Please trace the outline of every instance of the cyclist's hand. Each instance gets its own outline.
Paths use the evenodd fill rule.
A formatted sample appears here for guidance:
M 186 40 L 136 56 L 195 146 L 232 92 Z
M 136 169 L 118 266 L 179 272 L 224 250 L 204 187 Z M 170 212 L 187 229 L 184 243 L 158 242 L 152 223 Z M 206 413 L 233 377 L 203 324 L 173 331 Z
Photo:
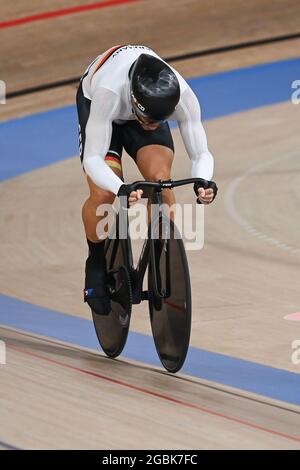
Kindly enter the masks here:
M 133 191 L 131 192 L 128 198 L 128 202 L 130 207 L 134 205 L 137 201 L 141 199 L 143 192 L 143 190 L 139 189 L 135 191 Z
M 214 192 L 212 188 L 205 189 L 203 188 L 199 188 L 198 191 L 198 200 L 203 204 L 208 204 L 212 202 L 214 198 Z
M 194 191 L 197 197 L 197 203 L 202 204 L 210 204 L 215 198 L 217 194 L 218 190 L 218 188 L 215 182 L 206 180 L 204 179 L 200 179 L 199 181 L 194 184 Z
M 126 204 L 124 206 L 128 208 L 133 205 L 140 199 L 141 199 L 143 192 L 144 191 L 140 189 L 136 190 L 132 190 L 132 185 L 130 184 L 124 184 L 120 186 L 117 196 L 121 197 L 125 197 Z M 123 203 L 124 205 L 124 200 Z

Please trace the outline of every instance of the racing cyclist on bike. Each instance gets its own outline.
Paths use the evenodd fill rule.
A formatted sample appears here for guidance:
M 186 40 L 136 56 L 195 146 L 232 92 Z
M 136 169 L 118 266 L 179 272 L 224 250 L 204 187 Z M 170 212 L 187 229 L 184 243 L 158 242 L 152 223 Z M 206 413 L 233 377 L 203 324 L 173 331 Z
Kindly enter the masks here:
M 89 254 L 86 262 L 84 299 L 95 313 L 106 314 L 110 313 L 110 303 L 109 294 L 106 284 L 106 268 L 103 239 L 99 240 L 96 229 L 101 217 L 97 216 L 97 208 L 104 203 L 112 204 L 116 196 L 127 195 L 130 206 L 141 198 L 142 190 L 132 191 L 129 185 L 125 185 L 122 179 L 121 159 L 123 147 L 134 160 L 145 180 L 169 180 L 174 156 L 174 145 L 167 119 L 177 121 L 183 141 L 192 165 L 191 176 L 202 178 L 204 182 L 194 185 L 198 203 L 209 204 L 214 200 L 218 188 L 211 179 L 213 174 L 213 157 L 208 149 L 206 135 L 201 122 L 200 105 L 191 88 L 179 73 L 165 62 L 152 50 L 145 46 L 133 45 L 113 47 L 96 58 L 87 69 L 81 79 L 77 94 L 77 104 L 80 138 L 80 154 L 89 187 L 90 194 L 83 207 L 82 214 L 89 250 Z M 165 203 L 171 206 L 176 202 L 172 190 L 166 188 L 163 193 Z

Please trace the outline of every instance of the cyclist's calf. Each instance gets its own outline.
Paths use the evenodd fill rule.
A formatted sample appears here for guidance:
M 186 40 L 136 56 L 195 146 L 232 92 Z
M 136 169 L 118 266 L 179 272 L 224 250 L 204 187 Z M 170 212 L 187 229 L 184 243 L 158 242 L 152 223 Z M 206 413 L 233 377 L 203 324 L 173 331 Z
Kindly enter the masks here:
M 97 211 L 99 206 L 103 204 L 113 204 L 115 197 L 115 195 L 109 191 L 107 191 L 98 187 L 88 178 L 88 180 L 90 191 L 90 196 L 85 202 L 83 206 L 82 213 L 82 217 L 84 225 L 87 238 L 91 241 L 96 242 L 100 239 L 97 233 L 97 226 L 100 221 L 105 215 L 97 215 Z

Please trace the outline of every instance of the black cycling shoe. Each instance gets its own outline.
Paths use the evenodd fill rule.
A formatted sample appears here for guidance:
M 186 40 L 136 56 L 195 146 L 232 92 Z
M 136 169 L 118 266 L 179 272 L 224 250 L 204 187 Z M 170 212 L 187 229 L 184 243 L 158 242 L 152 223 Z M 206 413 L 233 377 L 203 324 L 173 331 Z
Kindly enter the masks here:
M 109 291 L 106 282 L 106 269 L 105 265 L 101 265 L 98 260 L 89 256 L 86 261 L 84 299 L 95 313 L 101 315 L 107 315 L 111 312 L 111 307 Z

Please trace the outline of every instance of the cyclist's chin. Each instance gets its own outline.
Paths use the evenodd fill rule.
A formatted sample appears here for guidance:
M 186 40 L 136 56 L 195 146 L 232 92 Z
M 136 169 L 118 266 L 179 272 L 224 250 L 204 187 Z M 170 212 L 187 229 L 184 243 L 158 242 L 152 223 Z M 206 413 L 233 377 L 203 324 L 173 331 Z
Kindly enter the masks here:
M 152 131 L 156 130 L 159 126 L 161 124 L 157 123 L 154 123 L 156 124 L 141 124 L 142 128 L 147 131 Z

